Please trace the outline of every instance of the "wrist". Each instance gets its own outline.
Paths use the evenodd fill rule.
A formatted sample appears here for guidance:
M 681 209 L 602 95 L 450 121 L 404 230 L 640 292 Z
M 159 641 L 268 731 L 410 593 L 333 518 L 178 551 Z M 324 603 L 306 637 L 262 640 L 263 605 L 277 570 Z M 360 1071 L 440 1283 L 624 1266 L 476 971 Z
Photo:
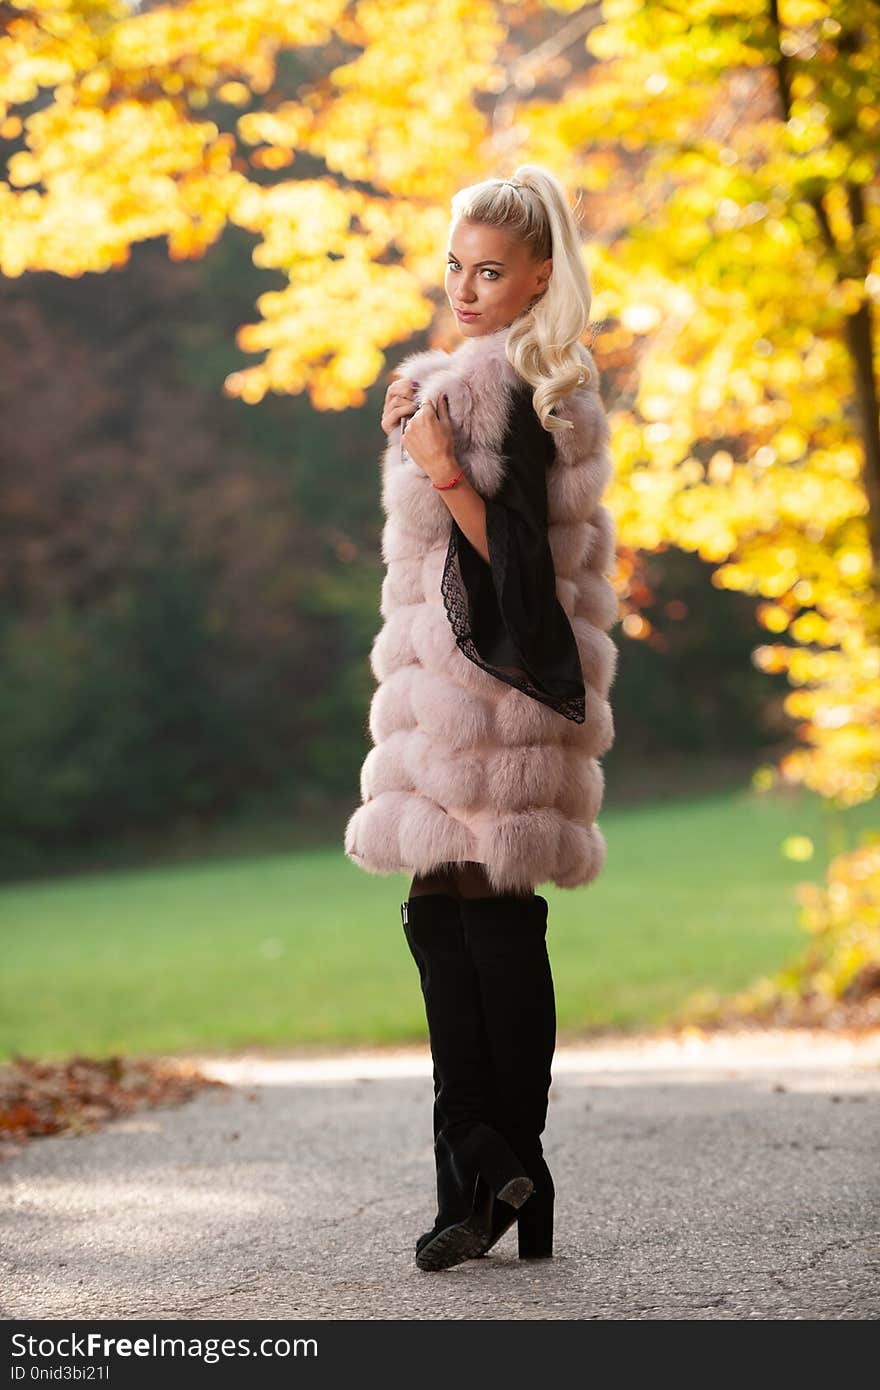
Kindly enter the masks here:
M 461 466 L 453 454 L 444 460 L 442 465 L 438 466 L 437 472 L 433 475 L 431 481 L 437 486 L 442 488 L 450 484 L 461 473 L 455 485 L 460 486 L 465 479 L 465 475 L 461 471 Z

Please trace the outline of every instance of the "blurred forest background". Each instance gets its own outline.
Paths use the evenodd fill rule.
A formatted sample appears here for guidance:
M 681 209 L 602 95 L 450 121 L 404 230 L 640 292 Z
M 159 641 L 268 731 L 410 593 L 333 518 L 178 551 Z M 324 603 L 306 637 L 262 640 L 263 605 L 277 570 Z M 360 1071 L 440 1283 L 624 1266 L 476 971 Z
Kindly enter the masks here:
M 619 525 L 620 670 L 613 689 L 616 742 L 604 761 L 609 814 L 674 800 L 741 792 L 793 808 L 773 845 L 785 874 L 808 859 L 829 880 L 800 888 L 809 953 L 760 997 L 832 1000 L 873 994 L 880 981 L 880 837 L 875 828 L 880 766 L 880 441 L 876 384 L 880 225 L 880 16 L 872 3 L 831 0 L 606 0 L 605 4 L 362 0 L 251 1 L 14 0 L 0 6 L 0 312 L 0 409 L 0 872 L 13 890 L 76 871 L 256 852 L 326 852 L 326 874 L 343 875 L 341 837 L 368 742 L 369 648 L 379 624 L 381 404 L 394 364 L 415 347 L 456 344 L 442 286 L 449 197 L 461 185 L 533 160 L 557 171 L 576 203 L 594 289 L 592 345 L 612 426 L 616 476 L 608 501 Z M 735 831 L 718 826 L 733 882 L 751 871 Z M 815 802 L 837 830 L 816 837 Z M 757 956 L 729 984 L 771 965 Z
M 358 773 L 366 748 L 365 714 L 373 684 L 366 655 L 379 623 L 381 516 L 378 495 L 383 379 L 362 406 L 342 412 L 315 412 L 308 400 L 267 397 L 255 411 L 222 397 L 223 380 L 242 363 L 232 333 L 270 277 L 253 270 L 252 239 L 233 228 L 212 255 L 193 265 L 171 265 L 161 246 L 137 247 L 124 274 L 68 280 L 46 273 L 0 283 L 6 334 L 1 389 L 8 444 L 3 502 L 3 656 L 0 692 L 4 858 L 7 871 L 40 870 L 77 849 L 152 842 L 159 833 L 170 849 L 198 829 L 236 816 L 261 817 L 290 845 L 319 812 L 328 827 L 357 802 Z M 749 659 L 758 634 L 754 599 L 713 588 L 709 566 L 671 545 L 641 567 L 636 594 L 652 635 L 642 642 L 613 631 L 622 651 L 614 705 L 617 744 L 605 760 L 611 795 L 628 785 L 656 795 L 701 776 L 675 764 L 705 762 L 703 782 L 739 776 L 792 742 L 792 722 L 782 709 L 786 682 L 760 674 Z M 603 383 L 612 403 L 620 387 L 612 370 Z

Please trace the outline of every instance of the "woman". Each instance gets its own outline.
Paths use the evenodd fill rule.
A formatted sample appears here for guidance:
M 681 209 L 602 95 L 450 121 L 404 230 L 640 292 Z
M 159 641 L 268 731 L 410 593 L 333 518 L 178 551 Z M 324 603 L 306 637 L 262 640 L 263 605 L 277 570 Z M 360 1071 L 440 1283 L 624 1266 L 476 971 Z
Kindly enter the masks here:
M 554 989 L 546 945 L 547 901 L 534 890 L 544 880 L 568 889 L 594 880 L 605 862 L 605 840 L 595 823 L 605 786 L 599 760 L 614 740 L 608 693 L 616 670 L 616 648 L 608 632 L 616 619 L 614 522 L 600 498 L 612 474 L 607 425 L 590 352 L 580 341 L 588 325 L 591 294 L 573 215 L 558 179 L 538 165 L 523 165 L 512 179 L 488 179 L 453 198 L 445 289 L 465 341 L 451 354 L 435 349 L 407 356 L 388 390 L 381 423 L 388 439 L 383 460 L 383 625 L 372 646 L 371 665 L 378 684 L 369 710 L 370 749 L 361 772 L 362 802 L 345 827 L 345 853 L 368 873 L 412 873 L 409 897 L 401 906 L 404 933 L 420 974 L 434 1066 L 434 1129 L 438 1206 L 434 1225 L 416 1243 L 416 1265 L 434 1271 L 486 1253 L 515 1221 L 521 1258 L 552 1255 L 554 1183 L 542 1152 L 556 1031 Z

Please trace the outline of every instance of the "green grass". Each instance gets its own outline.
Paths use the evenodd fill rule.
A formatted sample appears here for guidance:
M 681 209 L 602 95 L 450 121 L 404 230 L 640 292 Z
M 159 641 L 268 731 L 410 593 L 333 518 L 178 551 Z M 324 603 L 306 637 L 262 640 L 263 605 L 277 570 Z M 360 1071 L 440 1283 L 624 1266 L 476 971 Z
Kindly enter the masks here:
M 49 881 L 7 885 L 0 890 L 0 1055 L 58 1057 L 77 1051 L 98 1056 L 124 1050 L 144 1053 L 425 1040 L 425 1026 L 417 973 L 403 936 L 399 909 L 409 878 L 368 876 L 348 862 L 337 842 L 326 848 L 143 869 L 94 872 Z M 820 799 L 793 793 L 764 797 L 736 789 L 664 803 L 606 808 L 599 819 L 609 847 L 605 870 L 595 883 L 570 892 L 542 886 L 550 905 L 548 940 L 556 980 L 559 1035 L 660 1025 L 697 989 L 738 990 L 759 974 L 776 970 L 804 945 L 792 889 L 801 878 L 820 879 L 830 855 L 855 845 L 859 828 L 877 824 L 876 806 L 833 814 Z M 808 834 L 817 845 L 814 860 L 795 864 L 781 854 L 781 843 L 788 834 Z

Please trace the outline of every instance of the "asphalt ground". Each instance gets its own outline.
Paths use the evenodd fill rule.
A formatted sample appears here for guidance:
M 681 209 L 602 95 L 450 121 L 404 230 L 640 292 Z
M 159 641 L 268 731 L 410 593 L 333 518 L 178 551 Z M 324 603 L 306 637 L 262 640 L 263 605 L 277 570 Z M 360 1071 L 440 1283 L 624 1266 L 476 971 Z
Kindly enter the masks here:
M 201 1092 L 190 1102 L 117 1120 L 98 1133 L 40 1138 L 0 1165 L 2 1313 L 3 1319 L 875 1319 L 880 1313 L 880 1031 L 842 1036 L 792 1031 L 611 1040 L 557 1049 L 544 1147 L 557 1187 L 555 1253 L 551 1261 L 519 1261 L 513 1230 L 486 1257 L 439 1273 L 424 1273 L 413 1264 L 415 1238 L 434 1221 L 435 1199 L 431 1123 L 431 1063 L 427 1049 L 292 1056 L 189 1057 L 230 1086 Z

